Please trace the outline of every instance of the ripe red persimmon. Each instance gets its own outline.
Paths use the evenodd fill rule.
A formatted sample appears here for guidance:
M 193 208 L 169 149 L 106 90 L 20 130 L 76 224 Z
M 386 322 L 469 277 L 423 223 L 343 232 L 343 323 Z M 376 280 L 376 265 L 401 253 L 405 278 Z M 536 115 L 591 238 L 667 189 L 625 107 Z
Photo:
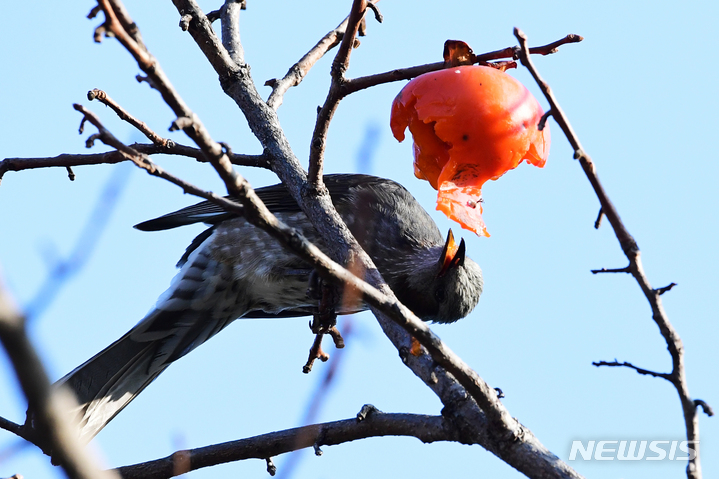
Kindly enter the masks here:
M 437 208 L 462 226 L 481 236 L 489 236 L 482 218 L 481 189 L 486 181 L 497 179 L 506 172 L 517 167 L 523 160 L 543 168 L 549 152 L 551 134 L 547 125 L 541 132 L 537 126 L 543 112 L 536 99 L 520 82 L 504 72 L 486 66 L 460 66 L 421 75 L 409 82 L 393 101 L 390 124 L 395 138 L 402 142 L 405 137 L 405 130 L 408 126 L 414 141 L 414 165 L 416 177 L 427 180 L 438 191 Z

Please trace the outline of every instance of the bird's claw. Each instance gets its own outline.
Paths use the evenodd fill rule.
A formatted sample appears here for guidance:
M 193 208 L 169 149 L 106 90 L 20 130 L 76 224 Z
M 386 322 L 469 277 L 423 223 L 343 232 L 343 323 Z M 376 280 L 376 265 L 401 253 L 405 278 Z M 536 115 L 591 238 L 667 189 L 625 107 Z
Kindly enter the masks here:
M 329 358 L 329 355 L 322 350 L 321 346 L 322 338 L 324 333 L 317 333 L 314 341 L 312 346 L 310 350 L 308 359 L 306 363 L 303 367 L 303 373 L 308 374 L 311 370 L 315 360 L 319 358 L 322 362 L 326 362 Z
M 339 331 L 336 326 L 337 320 L 337 315 L 335 309 L 336 304 L 338 304 L 340 296 L 336 288 L 331 284 L 325 281 L 313 272 L 310 278 L 310 283 L 307 294 L 311 298 L 318 300 L 318 313 L 313 315 L 313 319 L 310 325 L 311 331 L 316 335 L 312 346 L 310 350 L 308 361 L 303 368 L 303 373 L 309 373 L 315 360 L 319 359 L 324 362 L 329 359 L 329 355 L 322 350 L 321 345 L 322 339 L 325 334 L 329 334 L 332 338 L 336 348 L 343 348 L 345 344 L 343 339 Z

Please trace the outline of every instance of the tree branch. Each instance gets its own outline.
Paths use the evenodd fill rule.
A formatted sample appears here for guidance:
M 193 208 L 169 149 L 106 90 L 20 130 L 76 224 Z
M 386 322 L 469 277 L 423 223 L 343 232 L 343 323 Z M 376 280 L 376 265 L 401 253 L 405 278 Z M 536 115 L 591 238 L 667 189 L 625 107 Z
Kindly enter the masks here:
M 137 129 L 156 145 L 166 148 L 174 147 L 174 141 L 169 139 L 162 138 L 152 130 L 149 127 L 146 123 L 136 118 L 129 113 L 103 91 L 98 89 L 94 89 L 88 92 L 87 97 L 89 101 L 97 100 L 109 107 L 122 119 Z
M 634 370 L 638 373 L 642 375 L 648 375 L 654 377 L 661 378 L 667 380 L 671 382 L 672 380 L 671 375 L 666 373 L 660 373 L 638 367 L 626 361 L 621 363 L 615 360 L 610 362 L 604 361 L 593 362 L 592 365 L 599 367 L 603 366 L 612 367 L 626 367 Z
M 618 268 L 613 268 L 609 269 L 607 268 L 603 268 L 595 270 L 591 270 L 592 275 L 593 274 L 608 273 L 631 273 L 631 266 L 626 266 L 628 267 Z
M 127 160 L 119 151 L 115 150 L 103 153 L 87 154 L 63 154 L 53 157 L 27 158 L 6 158 L 0 161 L 0 182 L 5 172 L 54 167 L 66 167 L 108 164 L 115 164 Z M 191 157 L 201 162 L 208 162 L 201 150 L 192 147 L 176 144 L 165 147 L 152 144 L 142 144 L 136 143 L 129 146 L 138 152 L 146 155 L 163 154 Z M 269 160 L 267 155 L 246 155 L 227 152 L 231 162 L 236 165 L 269 168 Z
M 190 450 L 178 451 L 171 455 L 161 459 L 118 468 L 117 470 L 124 479 L 134 479 L 149 478 L 156 479 L 173 477 L 179 474 L 202 468 L 251 458 L 264 459 L 304 448 L 336 445 L 360 439 L 387 436 L 400 436 L 415 437 L 425 443 L 440 441 L 457 441 L 458 435 L 451 423 L 441 416 L 430 416 L 414 414 L 397 414 L 385 413 L 374 409 L 371 413 L 362 417 L 324 423 L 290 429 Z M 178 463 L 187 464 L 184 468 L 177 468 Z
M 308 180 L 311 188 L 323 189 L 322 177 L 325 146 L 330 122 L 342 98 L 342 86 L 345 81 L 344 75 L 348 68 L 351 53 L 360 24 L 367 8 L 367 0 L 353 0 L 346 31 L 332 65 L 331 72 L 331 83 L 327 97 L 321 109 L 319 110 L 310 146 L 310 150 Z
M 669 285 L 655 289 L 656 294 L 658 295 L 662 295 L 667 292 L 673 289 L 677 284 L 673 282 L 669 284 Z
M 694 402 L 696 407 L 701 407 L 703 411 L 707 416 L 712 417 L 714 414 L 713 409 L 704 401 L 700 399 L 695 399 Z
M 25 433 L 22 425 L 14 423 L 14 422 L 7 419 L 3 417 L 0 417 L 0 428 L 20 437 L 24 439 Z
M 6 420 L 1 421 L 3 428 L 11 431 L 46 450 L 51 450 L 54 457 L 63 468 L 68 477 L 73 479 L 112 478 L 116 477 L 115 472 L 104 472 L 96 466 L 79 441 L 76 427 L 70 423 L 67 414 L 76 404 L 71 394 L 63 389 L 53 390 L 46 372 L 36 351 L 26 334 L 25 319 L 17 309 L 0 283 L 0 339 L 8 355 L 30 407 L 37 412 L 33 419 L 33 428 L 21 427 Z
M 323 277 L 337 279 L 347 284 L 347 289 L 358 290 L 374 312 L 385 332 L 401 352 L 409 341 L 409 330 L 445 368 L 440 367 L 427 355 L 421 355 L 431 366 L 419 364 L 413 355 L 406 356 L 406 364 L 438 394 L 447 408 L 460 412 L 455 419 L 464 426 L 466 434 L 478 437 L 482 445 L 530 477 L 581 477 L 538 442 L 531 433 L 516 422 L 498 400 L 496 392 L 454 354 L 420 321 L 406 308 L 399 303 L 384 282 L 369 258 L 359 247 L 337 214 L 326 191 L 306 187 L 306 176 L 285 138 L 274 111 L 261 99 L 254 86 L 247 67 L 234 64 L 221 46 L 204 15 L 193 0 L 173 0 L 181 16 L 189 16 L 188 30 L 219 76 L 223 89 L 238 105 L 245 115 L 251 128 L 271 158 L 271 165 L 320 234 L 327 238 L 332 238 L 328 245 L 330 254 L 344 264 L 350 256 L 355 264 L 364 267 L 366 281 L 380 290 L 372 288 L 335 263 L 310 262 Z M 474 399 L 485 409 L 490 420 L 485 420 Z M 389 320 L 383 312 L 403 326 L 403 330 Z M 300 258 L 309 259 L 300 251 Z M 442 388 L 435 387 L 440 383 L 444 384 Z
M 541 77 L 532 62 L 527 47 L 527 38 L 521 30 L 515 28 L 514 33 L 520 43 L 519 60 L 530 72 L 549 103 L 553 117 L 563 131 L 574 151 L 574 158 L 579 161 L 600 202 L 601 208 L 611 225 L 618 241 L 629 262 L 628 270 L 636 280 L 650 305 L 653 314 L 653 318 L 665 340 L 672 359 L 672 371 L 665 378 L 673 384 L 680 398 L 685 421 L 687 440 L 697 445 L 699 440 L 698 417 L 695 403 L 689 394 L 684 367 L 684 349 L 681 339 L 668 318 L 662 304 L 659 291 L 652 288 L 644 272 L 638 245 L 623 223 L 598 178 L 594 164 L 584 149 L 549 86 Z M 692 479 L 700 479 L 702 475 L 698 448 L 695 456 L 690 458 L 687 468 L 687 478 Z
M 467 365 L 459 358 L 421 321 L 408 309 L 392 296 L 387 296 L 332 260 L 296 230 L 283 224 L 262 205 L 262 209 L 258 209 L 254 214 L 258 215 L 258 225 L 278 239 L 286 246 L 315 267 L 319 273 L 328 278 L 339 279 L 348 289 L 358 291 L 367 302 L 389 316 L 426 347 L 437 361 L 457 377 L 463 385 L 489 413 L 496 426 L 515 423 L 506 410 L 496 398 L 495 392 Z M 247 205 L 243 206 L 210 192 L 204 191 L 168 173 L 153 163 L 146 156 L 134 151 L 115 138 L 102 124 L 97 116 L 77 103 L 74 108 L 82 113 L 86 119 L 100 131 L 97 135 L 92 135 L 87 143 L 91 146 L 91 140 L 98 139 L 118 150 L 128 159 L 151 174 L 167 180 L 181 187 L 186 192 L 209 200 L 232 212 L 248 217 Z
M 443 62 L 434 63 L 393 70 L 386 72 L 353 79 L 346 79 L 343 85 L 342 93 L 343 97 L 358 91 L 378 85 L 403 80 L 408 80 L 423 74 L 448 68 L 448 65 Z M 575 34 L 569 34 L 563 38 L 549 44 L 537 47 L 530 48 L 530 54 L 548 55 L 556 52 L 559 46 L 571 43 L 577 43 L 583 40 L 583 37 Z M 494 60 L 509 58 L 518 59 L 518 54 L 519 48 L 515 46 L 478 55 L 475 55 L 473 63 L 485 63 Z
M 238 64 L 244 63 L 244 50 L 240 38 L 240 13 L 244 6 L 244 1 L 240 0 L 226 0 L 223 6 L 220 10 L 223 43 L 233 61 Z
M 116 9 L 124 12 L 124 8 L 119 0 L 98 0 L 98 4 L 103 9 L 106 19 L 103 27 L 109 32 L 132 54 L 141 70 L 146 74 L 152 86 L 159 91 L 164 100 L 177 116 L 177 120 L 173 124 L 173 128 L 181 128 L 200 148 L 226 185 L 229 192 L 239 197 L 251 195 L 249 184 L 238 174 L 233 170 L 229 159 L 222 146 L 213 140 L 201 121 L 181 98 L 162 69 L 159 63 L 142 44 L 135 41 L 132 36 L 124 27 L 125 23 L 118 20 Z M 222 47 L 221 51 L 227 56 L 228 61 L 232 62 L 226 50 Z M 205 17 L 205 22 L 209 23 Z
M 284 95 L 291 87 L 299 85 L 304 78 L 317 61 L 323 57 L 327 52 L 339 44 L 343 38 L 349 21 L 349 15 L 334 29 L 329 32 L 306 54 L 288 70 L 284 77 L 278 80 L 273 78 L 265 82 L 265 86 L 272 86 L 272 91 L 267 101 L 268 105 L 276 111 L 282 103 Z M 376 7 L 371 0 L 367 6 Z
M 109 146 L 116 148 L 118 154 L 122 156 L 124 160 L 129 160 L 149 174 L 166 180 L 182 188 L 184 192 L 209 200 L 228 211 L 247 216 L 247 211 L 243 206 L 217 194 L 203 190 L 167 172 L 153 162 L 145 155 L 122 143 L 108 130 L 102 124 L 97 115 L 76 103 L 73 107 L 84 115 L 83 122 L 87 120 L 98 129 L 98 134 L 90 136 L 86 145 L 91 148 L 93 140 L 98 139 Z

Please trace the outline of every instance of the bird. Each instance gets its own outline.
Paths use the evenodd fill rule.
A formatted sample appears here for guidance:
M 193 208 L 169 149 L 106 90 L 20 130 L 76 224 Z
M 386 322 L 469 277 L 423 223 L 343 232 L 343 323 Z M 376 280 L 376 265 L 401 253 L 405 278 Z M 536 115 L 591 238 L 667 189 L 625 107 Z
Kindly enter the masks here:
M 79 404 L 77 412 L 81 440 L 89 441 L 172 363 L 202 344 L 238 318 L 275 318 L 309 316 L 318 313 L 318 302 L 306 294 L 314 270 L 310 265 L 285 249 L 265 231 L 251 224 L 241 215 L 228 212 L 213 203 L 205 201 L 136 225 L 141 231 L 158 231 L 203 222 L 210 226 L 193 240 L 177 264 L 180 270 L 165 293 L 161 295 L 153 309 L 135 326 L 118 340 L 59 380 L 56 385 L 64 385 L 74 392 Z M 457 245 L 450 229 L 446 241 L 431 217 L 405 188 L 392 180 L 360 174 L 334 174 L 323 178 L 337 211 L 400 301 L 424 321 L 451 323 L 468 315 L 477 304 L 483 289 L 481 268 L 466 255 L 464 239 Z M 296 229 L 322 249 L 325 243 L 283 184 L 255 189 L 258 196 L 281 221 Z M 368 309 L 364 303 L 337 304 L 336 314 L 348 314 Z M 26 424 L 31 423 L 33 415 L 29 410 Z

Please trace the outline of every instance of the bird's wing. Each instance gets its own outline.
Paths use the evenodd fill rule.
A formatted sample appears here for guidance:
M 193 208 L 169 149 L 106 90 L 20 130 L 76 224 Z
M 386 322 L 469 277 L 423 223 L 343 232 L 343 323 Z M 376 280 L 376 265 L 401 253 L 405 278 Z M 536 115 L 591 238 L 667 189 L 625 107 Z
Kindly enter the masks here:
M 199 203 L 135 225 L 137 229 L 144 231 L 159 231 L 202 222 L 207 224 L 214 225 L 237 215 L 223 210 L 220 206 L 208 201 Z M 256 189 L 255 192 L 272 213 L 285 212 L 299 212 L 300 208 L 282 183 Z M 342 200 L 351 193 L 346 185 L 359 185 L 376 181 L 381 179 L 374 176 L 354 174 L 345 174 L 341 175 L 325 175 L 324 181 L 335 203 Z

